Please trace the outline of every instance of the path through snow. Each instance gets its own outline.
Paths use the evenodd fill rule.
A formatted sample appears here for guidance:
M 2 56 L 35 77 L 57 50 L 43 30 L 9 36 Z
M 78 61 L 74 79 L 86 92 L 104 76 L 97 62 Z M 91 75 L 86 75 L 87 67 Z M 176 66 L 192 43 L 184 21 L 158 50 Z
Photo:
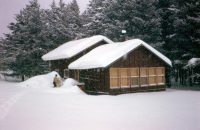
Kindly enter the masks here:
M 0 96 L 0 121 L 4 119 L 9 112 L 12 107 L 17 101 L 19 99 L 26 93 L 28 92 L 23 89 L 19 88 L 16 87 L 16 83 L 1 81 L 0 79 L 0 85 L 1 89 Z

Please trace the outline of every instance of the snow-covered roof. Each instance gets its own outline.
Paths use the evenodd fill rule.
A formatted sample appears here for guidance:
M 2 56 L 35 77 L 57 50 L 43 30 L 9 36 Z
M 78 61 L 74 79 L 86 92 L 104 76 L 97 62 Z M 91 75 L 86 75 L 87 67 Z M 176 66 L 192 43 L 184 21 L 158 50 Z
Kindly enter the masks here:
M 85 55 L 73 62 L 67 67 L 70 69 L 86 69 L 99 68 L 103 68 L 108 66 L 115 61 L 120 58 L 124 56 L 130 52 L 131 51 L 140 46 L 143 46 L 156 55 L 166 63 L 171 66 L 172 66 L 172 64 L 170 60 L 165 56 L 155 49 L 146 43 L 139 39 L 132 39 L 134 40 L 129 40 L 121 43 L 111 44 L 102 45 L 94 49 Z
M 46 54 L 42 56 L 42 59 L 46 61 L 53 60 L 64 59 L 68 59 L 74 56 L 88 48 L 94 45 L 99 43 L 100 41 L 104 41 L 108 43 L 114 43 L 111 40 L 101 35 L 98 35 L 94 36 L 87 38 L 76 40 L 65 43 L 62 45 L 53 50 Z

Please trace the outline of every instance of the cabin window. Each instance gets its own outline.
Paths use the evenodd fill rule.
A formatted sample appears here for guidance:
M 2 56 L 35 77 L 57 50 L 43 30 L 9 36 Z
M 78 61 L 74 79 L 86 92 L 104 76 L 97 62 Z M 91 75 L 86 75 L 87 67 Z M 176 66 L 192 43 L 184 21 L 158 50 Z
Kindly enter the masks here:
M 164 85 L 165 83 L 165 68 L 163 67 L 143 67 L 139 68 L 110 68 L 110 85 L 111 89 L 118 88 L 125 88 L 141 87 L 149 86 Z

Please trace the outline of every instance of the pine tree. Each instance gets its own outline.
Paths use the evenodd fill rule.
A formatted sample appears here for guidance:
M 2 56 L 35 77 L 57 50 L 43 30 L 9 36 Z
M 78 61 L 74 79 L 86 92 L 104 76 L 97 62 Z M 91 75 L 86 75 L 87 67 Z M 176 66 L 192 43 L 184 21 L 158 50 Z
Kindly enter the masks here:
M 7 44 L 8 52 L 7 56 L 10 55 L 13 59 L 9 64 L 10 69 L 14 70 L 17 74 L 30 76 L 43 73 L 46 69 L 46 64 L 43 60 L 42 62 L 41 56 L 45 53 L 45 47 L 48 46 L 43 43 L 44 40 L 41 31 L 43 25 L 41 18 L 41 10 L 37 0 L 32 0 L 24 9 L 19 12 L 21 13 L 16 16 L 16 23 L 12 23 L 9 25 L 9 29 L 13 32 L 10 34 L 6 35 Z
M 126 37 L 131 38 L 138 38 L 142 39 L 147 42 L 150 43 L 156 44 L 161 42 L 161 35 L 160 18 L 158 13 L 156 10 L 156 6 L 158 2 L 155 0 L 148 0 L 150 1 L 142 0 L 110 0 L 112 1 L 106 0 L 101 1 L 99 0 L 92 0 L 85 14 L 89 20 L 86 20 L 87 23 L 84 25 L 88 28 L 89 32 L 89 35 L 98 34 L 102 34 L 116 41 L 122 40 L 124 36 L 123 36 L 121 32 L 122 30 L 126 30 L 127 32 Z
M 111 2 L 111 0 L 107 1 L 109 0 L 91 0 L 89 4 L 87 9 L 82 15 L 84 22 L 84 30 L 82 31 L 86 32 L 85 34 L 86 36 L 99 35 L 97 34 L 105 35 L 104 33 L 106 28 L 105 24 L 108 24 L 105 21 L 106 17 L 104 12 L 109 5 L 108 1 L 109 2 Z
M 4 66 L 4 50 L 3 39 L 1 37 L 0 42 L 0 71 L 3 70 Z
M 6 34 L 6 38 L 3 41 L 5 47 L 6 53 L 5 57 L 6 61 L 8 67 L 16 73 L 20 75 L 32 76 L 33 75 L 40 74 L 47 70 L 47 63 L 41 60 L 41 56 L 59 45 L 72 39 L 75 39 L 80 33 L 80 27 L 82 26 L 79 14 L 80 13 L 78 5 L 76 1 L 77 0 L 73 0 L 71 3 L 67 5 L 61 0 L 58 5 L 53 1 L 50 9 L 44 10 L 45 9 L 40 9 L 40 5 L 39 5 L 37 0 L 32 0 L 25 8 L 21 10 L 19 14 L 16 15 L 16 23 L 10 23 L 8 27 L 11 31 L 11 34 Z
M 127 36 L 131 38 L 139 38 L 149 43 L 155 43 L 153 44 L 160 42 L 161 29 L 160 28 L 160 20 L 159 15 L 156 10 L 156 6 L 157 2 L 156 0 L 148 0 L 150 1 L 142 0 L 128 0 L 124 1 L 122 0 L 118 0 L 118 1 L 113 3 L 113 4 L 108 10 L 108 17 L 113 20 L 116 24 L 115 27 L 121 27 L 117 34 L 115 36 L 119 37 L 119 36 L 121 29 L 125 29 L 127 32 Z M 115 11 L 111 10 L 114 9 Z
M 62 0 L 60 0 L 57 6 L 54 0 L 51 5 L 51 10 L 48 10 L 47 13 L 47 22 L 49 27 L 48 27 L 51 37 L 52 35 L 52 40 L 55 46 L 57 46 L 71 40 L 76 38 L 79 35 L 81 26 L 80 13 L 78 5 L 76 1 L 77 0 L 74 0 L 70 3 L 66 5 Z
M 163 49 L 165 54 L 172 60 L 174 60 L 176 57 L 177 49 L 178 48 L 174 47 L 174 37 L 176 36 L 175 29 L 175 28 L 173 24 L 177 18 L 177 14 L 179 11 L 179 10 L 175 1 L 171 0 L 159 0 L 158 6 L 157 7 L 159 11 L 161 19 L 162 35 L 161 37 L 164 42 L 162 49 Z
M 54 0 L 51 5 L 51 9 L 47 11 L 47 20 L 49 21 L 47 21 L 49 28 L 48 28 L 51 35 L 52 36 L 52 40 L 55 46 L 57 46 L 70 39 L 70 35 L 69 37 L 67 30 L 68 32 L 67 27 L 68 23 L 67 19 L 68 19 L 65 15 L 68 11 L 65 10 L 65 2 L 64 4 L 62 0 L 60 0 L 58 7 L 55 2 Z
M 70 8 L 73 13 L 74 11 L 75 16 L 79 17 L 80 11 L 78 4 L 76 0 L 73 0 L 70 4 Z
M 69 5 L 68 3 L 69 13 L 68 11 L 69 15 L 68 13 L 69 21 L 69 29 L 72 33 L 71 36 L 72 34 L 72 39 L 76 39 L 82 37 L 83 33 L 82 35 L 82 32 L 80 32 L 82 27 L 82 24 L 80 14 L 80 10 L 76 0 L 73 0 Z
M 177 59 L 181 59 L 184 58 L 185 54 L 190 55 L 190 57 L 194 57 L 199 56 L 199 39 L 200 33 L 199 35 L 200 25 L 200 8 L 200 2 L 198 1 L 193 0 L 183 1 L 177 0 L 177 5 L 179 10 L 176 18 L 173 25 L 174 25 L 175 31 L 175 35 L 173 38 L 174 47 L 178 48 Z
M 194 57 L 200 57 L 200 0 L 191 0 L 187 1 L 186 5 L 185 5 L 187 9 L 186 15 L 186 19 L 189 25 L 189 28 L 188 33 L 190 37 L 190 39 L 192 43 L 192 50 L 191 50 Z

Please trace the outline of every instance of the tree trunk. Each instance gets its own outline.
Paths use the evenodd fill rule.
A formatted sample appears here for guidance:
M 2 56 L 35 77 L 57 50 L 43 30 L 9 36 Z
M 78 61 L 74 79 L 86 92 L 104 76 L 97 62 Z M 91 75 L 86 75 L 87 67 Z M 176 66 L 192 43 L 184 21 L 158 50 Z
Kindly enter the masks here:
M 21 78 L 22 78 L 22 80 L 23 82 L 25 78 L 23 74 Z

